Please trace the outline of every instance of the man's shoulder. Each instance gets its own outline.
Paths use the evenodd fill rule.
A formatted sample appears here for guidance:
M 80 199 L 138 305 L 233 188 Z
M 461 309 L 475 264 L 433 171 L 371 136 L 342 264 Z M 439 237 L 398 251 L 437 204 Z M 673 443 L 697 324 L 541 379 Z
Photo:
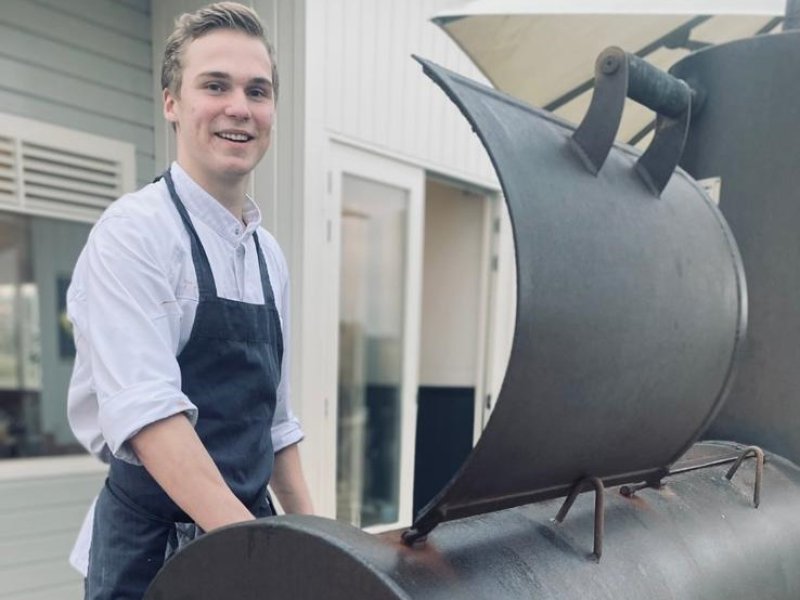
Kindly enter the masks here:
M 173 209 L 163 181 L 159 181 L 147 185 L 133 192 L 125 194 L 112 203 L 105 211 L 98 222 L 118 218 L 131 219 L 139 221 L 159 221 L 171 213 Z
M 181 234 L 180 219 L 172 204 L 163 182 L 159 181 L 122 196 L 111 204 L 104 212 L 93 228 L 90 234 L 88 243 L 104 246 L 111 244 L 119 244 L 127 248 L 143 250 L 147 248 L 155 252 L 172 254 L 174 250 L 173 245 L 180 244 Z

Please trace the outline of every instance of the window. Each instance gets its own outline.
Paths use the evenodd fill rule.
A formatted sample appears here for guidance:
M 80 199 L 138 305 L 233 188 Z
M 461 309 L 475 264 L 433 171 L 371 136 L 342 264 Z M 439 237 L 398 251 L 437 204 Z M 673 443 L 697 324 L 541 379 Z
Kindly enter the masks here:
M 71 453 L 81 450 L 72 435 L 66 419 L 66 393 L 74 358 L 74 347 L 65 313 L 65 295 L 73 267 L 90 229 L 88 224 L 0 212 L 0 458 L 7 458 Z
M 66 292 L 74 266 L 93 222 L 112 201 L 134 186 L 135 149 L 130 145 L 15 116 L 0 114 L 0 459 L 73 453 L 83 451 L 72 435 L 66 416 L 66 396 L 75 354 L 70 325 L 66 317 Z

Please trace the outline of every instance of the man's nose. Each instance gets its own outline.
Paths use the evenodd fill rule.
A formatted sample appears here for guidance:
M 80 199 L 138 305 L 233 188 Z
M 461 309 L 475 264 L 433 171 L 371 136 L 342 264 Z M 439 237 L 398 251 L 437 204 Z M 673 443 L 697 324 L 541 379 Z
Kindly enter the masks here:
M 234 89 L 229 96 L 229 101 L 225 111 L 227 116 L 241 120 L 249 119 L 251 115 L 248 98 L 244 89 Z

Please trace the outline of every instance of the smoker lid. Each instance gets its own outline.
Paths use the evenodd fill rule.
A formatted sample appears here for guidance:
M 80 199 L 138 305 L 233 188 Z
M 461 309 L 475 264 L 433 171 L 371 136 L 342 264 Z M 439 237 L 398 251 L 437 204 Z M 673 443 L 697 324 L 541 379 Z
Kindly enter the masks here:
M 517 316 L 512 348 L 505 379 L 490 420 L 475 448 L 447 486 L 416 517 L 411 539 L 445 521 L 567 494 L 582 477 L 600 477 L 608 484 L 655 479 L 697 439 L 723 401 L 746 324 L 746 290 L 737 247 L 722 216 L 698 185 L 679 168 L 658 197 L 634 171 L 638 150 L 615 144 L 598 175 L 591 174 L 574 150 L 571 140 L 575 127 L 546 113 L 419 58 L 424 70 L 462 111 L 486 148 L 500 179 L 511 218 L 517 261 Z

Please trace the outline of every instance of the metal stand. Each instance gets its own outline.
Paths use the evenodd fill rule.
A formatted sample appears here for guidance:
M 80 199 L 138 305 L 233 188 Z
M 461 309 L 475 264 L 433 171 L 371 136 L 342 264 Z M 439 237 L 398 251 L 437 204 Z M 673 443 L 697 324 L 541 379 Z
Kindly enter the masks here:
M 738 458 L 725 475 L 726 479 L 731 480 L 746 457 L 752 455 L 756 457 L 756 470 L 754 487 L 753 502 L 754 508 L 758 508 L 760 503 L 760 498 L 764 463 L 765 459 L 763 450 L 756 446 L 749 446 L 742 451 Z
M 580 492 L 589 484 L 594 487 L 595 493 L 594 528 L 594 542 L 593 553 L 598 562 L 602 554 L 602 550 L 604 527 L 604 485 L 601 479 L 597 477 L 588 477 L 581 480 L 573 487 L 555 518 L 555 522 L 562 523 L 577 497 Z

